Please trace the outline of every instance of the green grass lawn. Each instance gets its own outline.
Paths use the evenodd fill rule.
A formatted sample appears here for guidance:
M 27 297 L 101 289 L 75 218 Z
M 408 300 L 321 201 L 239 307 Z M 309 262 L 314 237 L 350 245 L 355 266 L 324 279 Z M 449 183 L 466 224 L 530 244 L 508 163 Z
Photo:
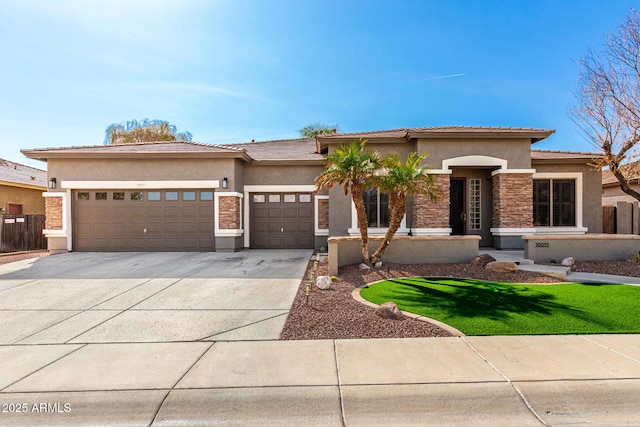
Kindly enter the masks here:
M 429 317 L 450 325 L 468 335 L 516 335 L 539 334 L 606 333 L 640 333 L 640 287 L 615 284 L 555 284 L 551 285 L 517 284 L 450 278 L 402 278 L 375 283 L 361 290 L 361 297 L 377 304 L 393 300 L 401 310 Z

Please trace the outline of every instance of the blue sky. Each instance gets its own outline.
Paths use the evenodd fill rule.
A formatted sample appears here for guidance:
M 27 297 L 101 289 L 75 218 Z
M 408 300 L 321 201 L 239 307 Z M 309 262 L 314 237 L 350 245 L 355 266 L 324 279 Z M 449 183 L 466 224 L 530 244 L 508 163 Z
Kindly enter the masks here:
M 509 1 L 243 0 L 76 0 L 0 0 L 0 125 L 3 130 L 0 157 L 46 169 L 45 163 L 25 159 L 19 149 L 42 147 L 101 144 L 108 124 L 134 119 L 162 119 L 192 133 L 195 141 L 214 144 L 297 137 L 297 130 L 310 123 L 338 124 L 343 132 L 446 125 L 536 127 L 557 129 L 554 135 L 534 148 L 594 151 L 566 114 L 578 72 L 576 61 L 588 47 L 599 48 L 606 34 L 615 30 L 631 7 L 640 7 L 640 1 L 537 1 L 515 0 Z

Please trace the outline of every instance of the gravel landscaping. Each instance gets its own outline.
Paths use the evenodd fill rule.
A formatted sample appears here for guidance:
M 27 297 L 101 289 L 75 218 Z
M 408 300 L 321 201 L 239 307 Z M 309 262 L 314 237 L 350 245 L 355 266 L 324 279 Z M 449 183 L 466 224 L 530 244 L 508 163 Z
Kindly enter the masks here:
M 314 265 L 310 261 L 305 279 L 302 281 L 280 338 L 286 340 L 421 337 L 436 337 L 451 336 L 448 332 L 434 325 L 425 322 L 407 319 L 401 321 L 381 318 L 375 314 L 375 309 L 355 301 L 351 295 L 354 288 L 376 281 L 392 278 L 418 276 L 470 278 L 474 279 L 518 283 L 560 283 L 557 279 L 535 273 L 520 271 L 512 273 L 500 273 L 490 272 L 481 267 L 468 264 L 445 264 L 415 265 L 385 264 L 382 269 L 360 270 L 357 265 L 342 267 L 338 279 L 332 283 L 328 289 L 322 290 L 313 286 L 307 303 L 305 293 L 305 285 L 308 281 L 309 273 Z M 573 271 L 640 277 L 640 263 L 628 261 L 608 261 L 606 262 L 578 262 L 573 266 Z M 327 264 L 320 264 L 317 275 L 327 275 L 328 268 Z

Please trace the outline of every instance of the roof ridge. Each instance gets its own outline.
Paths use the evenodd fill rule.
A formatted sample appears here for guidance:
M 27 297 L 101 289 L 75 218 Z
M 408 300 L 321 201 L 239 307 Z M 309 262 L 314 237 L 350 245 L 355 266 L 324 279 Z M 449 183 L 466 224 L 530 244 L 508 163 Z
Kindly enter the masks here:
M 277 142 L 282 142 L 303 141 L 307 141 L 312 142 L 314 138 L 291 138 L 289 139 L 278 139 L 259 141 L 242 142 L 238 143 L 224 144 L 222 145 L 229 146 L 233 146 L 251 144 L 255 145 L 256 144 L 261 144 Z
M 64 146 L 54 147 L 36 148 L 26 151 L 45 151 L 66 150 L 92 148 L 102 148 L 106 149 L 121 146 L 141 146 L 167 144 L 187 144 L 206 147 L 219 148 L 234 150 L 239 150 L 234 147 L 228 147 L 222 144 L 213 144 L 191 141 L 147 141 L 145 142 L 138 142 L 114 144 L 102 144 L 86 145 Z
M 591 152 L 579 151 L 561 150 L 541 149 L 533 149 L 530 151 L 535 152 L 533 151 L 538 152 L 559 153 L 578 154 L 593 155 L 600 155 L 599 153 Z

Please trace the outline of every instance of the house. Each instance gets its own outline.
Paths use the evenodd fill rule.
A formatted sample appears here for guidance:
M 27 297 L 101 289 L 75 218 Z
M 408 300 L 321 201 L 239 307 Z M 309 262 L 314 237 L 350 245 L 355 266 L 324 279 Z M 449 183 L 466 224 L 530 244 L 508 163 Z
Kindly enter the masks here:
M 618 202 L 637 203 L 638 201 L 634 198 L 621 190 L 619 181 L 617 179 L 610 170 L 602 170 L 602 202 L 603 206 L 613 206 Z M 640 174 L 634 173 L 629 181 L 629 187 L 635 191 L 640 192 Z M 633 163 L 634 167 L 637 167 L 637 163 Z
M 45 204 L 42 196 L 43 192 L 47 190 L 46 179 L 46 171 L 27 166 L 2 159 L 0 159 L 0 214 L 41 214 L 45 213 Z
M 447 236 L 468 234 L 481 236 L 480 245 L 506 249 L 523 247 L 522 236 L 533 234 L 582 234 L 601 231 L 602 225 L 600 173 L 589 166 L 595 155 L 590 153 L 532 150 L 531 145 L 550 136 L 555 131 L 546 129 L 454 126 L 403 129 L 319 136 L 315 139 L 297 139 L 225 145 L 211 145 L 188 142 L 163 142 L 22 150 L 27 157 L 48 162 L 49 181 L 56 185 L 46 193 L 47 225 L 45 230 L 51 251 L 231 251 L 246 248 L 326 248 L 328 236 L 358 235 L 353 204 L 340 187 L 322 194 L 314 194 L 314 179 L 324 170 L 323 157 L 342 143 L 367 138 L 368 145 L 382 153 L 394 151 L 402 156 L 413 151 L 429 153 L 426 160 L 444 194 L 435 203 L 424 197 L 413 198 L 398 234 Z M 383 233 L 389 221 L 386 195 L 372 188 L 365 195 L 371 234 Z

